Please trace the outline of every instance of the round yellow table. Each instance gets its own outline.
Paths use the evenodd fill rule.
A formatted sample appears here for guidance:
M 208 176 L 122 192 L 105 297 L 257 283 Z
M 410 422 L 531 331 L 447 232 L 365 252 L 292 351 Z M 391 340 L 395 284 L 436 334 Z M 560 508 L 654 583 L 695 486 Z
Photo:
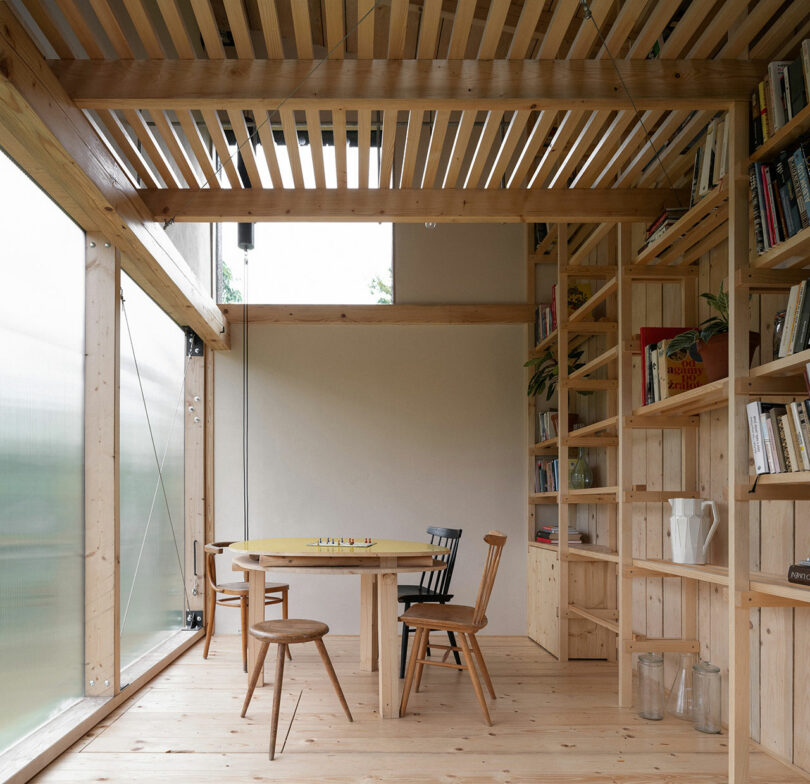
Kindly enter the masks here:
M 447 548 L 416 541 L 373 539 L 371 546 L 365 546 L 362 539 L 355 539 L 356 546 L 331 546 L 317 543 L 318 537 L 254 539 L 235 543 L 229 547 L 236 553 L 233 563 L 233 570 L 247 571 L 249 576 L 249 621 L 251 625 L 264 620 L 264 593 L 265 573 L 282 571 L 318 574 L 359 574 L 361 578 L 361 667 L 369 671 L 379 669 L 379 709 L 381 718 L 398 718 L 399 695 L 397 621 L 398 617 L 397 574 L 401 572 L 418 572 L 445 569 L 445 564 L 435 558 L 448 552 Z M 253 671 L 259 648 L 258 642 L 250 635 L 248 653 L 248 673 Z M 263 669 L 256 685 L 264 685 Z

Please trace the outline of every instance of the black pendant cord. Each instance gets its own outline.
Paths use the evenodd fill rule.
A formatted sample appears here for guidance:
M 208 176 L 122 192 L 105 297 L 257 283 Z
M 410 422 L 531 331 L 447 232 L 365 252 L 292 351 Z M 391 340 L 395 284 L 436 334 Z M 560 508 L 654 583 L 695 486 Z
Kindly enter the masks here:
M 242 363 L 242 420 L 243 480 L 243 533 L 245 542 L 249 539 L 249 391 L 248 387 L 249 381 L 249 345 L 248 322 L 248 254 L 245 250 L 243 268 L 243 308 Z

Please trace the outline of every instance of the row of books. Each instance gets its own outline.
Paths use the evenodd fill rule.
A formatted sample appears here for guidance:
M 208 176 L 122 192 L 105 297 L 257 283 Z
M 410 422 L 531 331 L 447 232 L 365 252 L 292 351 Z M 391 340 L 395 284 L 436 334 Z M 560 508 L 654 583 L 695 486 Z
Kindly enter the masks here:
M 538 425 L 538 441 L 542 442 L 558 437 L 558 412 L 555 410 L 542 411 L 537 413 Z
M 559 462 L 557 458 L 537 457 L 535 463 L 535 493 L 556 492 L 559 488 Z
M 672 338 L 686 331 L 688 327 L 641 327 L 640 332 L 640 346 L 643 358 L 642 367 L 642 401 L 644 405 L 662 400 L 706 383 L 706 379 L 702 359 L 686 350 L 678 352 L 671 357 L 667 357 L 667 349 Z
M 752 401 L 746 405 L 750 440 L 757 475 L 769 473 L 785 473 L 801 471 L 810 471 L 810 399 L 800 402 L 791 402 L 786 405 L 761 401 Z
M 540 527 L 536 532 L 536 541 L 547 543 L 557 543 L 559 540 L 559 526 L 548 524 Z M 569 544 L 576 543 L 581 543 L 583 539 L 583 535 L 574 528 L 568 528 L 568 540 Z
M 802 351 L 810 347 L 810 280 L 806 280 L 791 287 L 785 314 L 778 354 L 780 358 Z
M 707 128 L 706 134 L 702 145 L 698 145 L 693 171 L 690 200 L 690 208 L 706 195 L 725 178 L 728 168 L 729 144 L 729 135 L 730 125 L 726 114 L 712 119 Z
M 556 316 L 556 305 L 553 299 L 551 303 L 541 303 L 535 307 L 535 345 L 554 331 L 557 327 Z
M 782 242 L 810 225 L 810 137 L 805 137 L 790 151 L 782 151 L 777 161 L 769 163 L 754 163 L 749 168 L 749 183 L 752 196 L 754 223 L 757 252 L 761 253 Z
M 648 246 L 653 244 L 659 240 L 669 229 L 674 224 L 687 212 L 687 208 L 665 208 L 655 221 L 647 229 L 645 240 L 639 251 L 643 250 Z
M 791 582 L 803 585 L 810 586 L 810 559 L 806 559 L 790 566 L 788 572 L 788 581 Z
M 802 43 L 800 56 L 793 61 L 776 61 L 769 64 L 766 76 L 753 91 L 751 97 L 751 131 L 750 135 L 752 152 L 766 141 L 777 131 L 796 116 L 807 105 L 810 92 L 810 39 L 806 39 Z

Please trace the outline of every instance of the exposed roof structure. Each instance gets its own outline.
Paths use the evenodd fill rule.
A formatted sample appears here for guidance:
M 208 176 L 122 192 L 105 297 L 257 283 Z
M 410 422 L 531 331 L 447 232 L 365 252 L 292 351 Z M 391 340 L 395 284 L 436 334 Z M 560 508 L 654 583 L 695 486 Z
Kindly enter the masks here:
M 688 181 L 692 157 L 685 154 L 715 112 L 746 98 L 770 59 L 781 58 L 810 33 L 810 18 L 803 0 L 684 0 L 525 0 L 173 0 L 14 0 L 10 4 L 67 93 L 84 114 L 156 219 L 196 220 L 273 219 L 518 220 L 570 219 L 574 211 L 593 221 L 645 218 L 673 200 Z M 356 170 L 346 162 L 350 149 L 357 148 Z M 233 152 L 238 145 L 243 164 L 239 172 Z

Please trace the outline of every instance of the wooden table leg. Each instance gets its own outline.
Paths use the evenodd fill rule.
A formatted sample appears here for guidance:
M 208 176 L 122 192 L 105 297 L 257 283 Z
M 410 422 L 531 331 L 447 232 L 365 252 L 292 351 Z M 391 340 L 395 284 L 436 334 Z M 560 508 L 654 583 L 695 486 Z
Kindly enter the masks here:
M 253 568 L 249 573 L 248 615 L 250 626 L 265 620 L 264 594 L 265 578 L 265 571 Z M 248 673 L 252 673 L 257 659 L 261 644 L 254 636 L 248 635 Z M 264 667 L 262 666 L 256 685 L 260 687 L 264 685 Z
M 385 573 L 378 576 L 378 621 L 379 643 L 379 709 L 381 718 L 397 718 L 399 714 L 399 680 L 397 626 L 398 609 L 397 590 L 397 573 Z
M 376 671 L 378 666 L 377 598 L 377 574 L 361 574 L 361 620 L 360 649 L 361 669 L 365 671 Z

